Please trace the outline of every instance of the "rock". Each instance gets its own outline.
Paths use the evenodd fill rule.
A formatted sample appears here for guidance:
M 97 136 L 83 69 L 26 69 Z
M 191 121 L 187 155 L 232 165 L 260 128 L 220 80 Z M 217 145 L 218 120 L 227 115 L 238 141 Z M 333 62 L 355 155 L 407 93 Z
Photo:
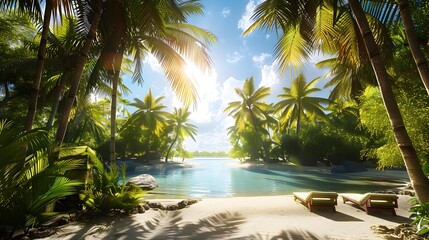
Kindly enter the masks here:
M 145 209 L 142 204 L 139 204 L 137 207 L 137 212 L 141 214 L 144 213 L 145 213 L 146 210 Z
M 196 203 L 200 200 L 197 199 L 190 199 L 186 200 L 189 202 L 187 204 L 188 206 Z
M 177 205 L 179 209 L 183 209 L 184 208 L 188 205 L 188 201 L 187 200 L 183 200 L 181 201 L 177 204 Z
M 141 204 L 145 210 L 149 210 L 150 208 L 148 204 L 149 203 L 144 202 L 146 203 Z
M 169 205 L 165 208 L 170 211 L 178 210 L 178 205 L 174 204 L 173 205 Z
M 165 206 L 164 206 L 159 202 L 149 202 L 148 205 L 150 208 L 157 209 L 165 210 L 166 209 Z
M 144 190 L 151 190 L 155 189 L 159 185 L 155 178 L 149 174 L 142 174 L 135 177 L 130 178 L 127 183 L 127 185 L 133 184 L 143 189 Z

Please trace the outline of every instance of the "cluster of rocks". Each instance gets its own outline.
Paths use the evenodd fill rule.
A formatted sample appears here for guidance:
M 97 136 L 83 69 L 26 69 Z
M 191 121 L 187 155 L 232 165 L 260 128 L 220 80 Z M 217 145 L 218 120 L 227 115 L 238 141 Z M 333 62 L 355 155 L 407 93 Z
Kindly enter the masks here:
M 172 211 L 179 210 L 185 208 L 190 205 L 197 203 L 200 200 L 194 199 L 186 199 L 188 200 L 183 200 L 175 204 L 164 205 L 160 202 L 147 202 L 140 204 L 131 211 L 131 213 L 135 214 L 139 213 L 140 214 L 144 213 L 148 210 L 150 209 L 157 210 L 161 210 Z
M 384 190 L 380 190 L 374 191 L 377 193 L 393 194 L 400 195 L 407 195 L 413 197 L 415 196 L 415 192 L 411 184 L 410 183 L 408 184 L 404 188 L 396 189 Z
M 391 240 L 397 239 L 418 240 L 425 239 L 429 239 L 424 237 L 417 234 L 416 232 L 416 228 L 413 226 L 409 224 L 401 224 L 392 228 L 389 228 L 383 225 L 378 225 L 370 227 L 374 234 L 384 239 L 393 239 Z

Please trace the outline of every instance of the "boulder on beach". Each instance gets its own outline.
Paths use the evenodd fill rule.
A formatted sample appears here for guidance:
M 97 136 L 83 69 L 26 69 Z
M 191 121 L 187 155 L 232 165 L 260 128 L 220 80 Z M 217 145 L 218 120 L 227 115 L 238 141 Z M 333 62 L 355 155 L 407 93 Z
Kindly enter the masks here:
M 155 178 L 152 175 L 148 174 L 143 174 L 136 176 L 129 179 L 126 185 L 133 184 L 143 189 L 144 190 L 151 190 L 155 189 L 159 185 Z

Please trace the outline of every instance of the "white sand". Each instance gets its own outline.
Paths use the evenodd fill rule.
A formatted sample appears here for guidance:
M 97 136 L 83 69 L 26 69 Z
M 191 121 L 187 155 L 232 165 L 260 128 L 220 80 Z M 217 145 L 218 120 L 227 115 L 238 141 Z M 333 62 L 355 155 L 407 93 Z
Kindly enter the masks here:
M 380 239 L 372 233 L 370 227 L 374 225 L 382 225 L 393 227 L 401 223 L 410 223 L 408 210 L 410 206 L 407 196 L 400 196 L 396 217 L 389 212 L 380 212 L 373 215 L 368 215 L 362 210 L 352 206 L 348 203 L 344 204 L 339 196 L 336 213 L 321 210 L 313 213 L 299 203 L 294 201 L 291 195 L 282 196 L 244 197 L 204 199 L 199 202 L 184 209 L 176 211 L 162 211 L 150 210 L 143 214 L 138 214 L 130 216 L 124 216 L 108 217 L 83 223 L 75 222 L 61 227 L 55 235 L 48 239 L 186 239 L 300 239 Z M 165 205 L 178 202 L 179 200 L 164 200 L 159 200 Z

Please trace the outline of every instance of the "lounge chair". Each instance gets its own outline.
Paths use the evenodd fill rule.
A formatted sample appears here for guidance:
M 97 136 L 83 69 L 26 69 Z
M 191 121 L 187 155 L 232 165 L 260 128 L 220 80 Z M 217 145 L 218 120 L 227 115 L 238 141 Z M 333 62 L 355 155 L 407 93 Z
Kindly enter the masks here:
M 390 210 L 395 217 L 396 215 L 395 208 L 399 207 L 397 202 L 398 196 L 394 194 L 367 193 L 365 194 L 343 194 L 339 195 L 343 198 L 343 203 L 351 202 L 357 205 L 364 210 L 368 215 L 371 210 Z
M 312 192 L 295 192 L 293 193 L 295 202 L 297 199 L 312 212 L 313 212 L 314 208 L 322 207 L 326 208 L 330 208 L 335 212 L 336 212 L 335 205 L 337 205 L 337 200 L 338 194 L 334 192 L 332 192 L 310 191 Z

